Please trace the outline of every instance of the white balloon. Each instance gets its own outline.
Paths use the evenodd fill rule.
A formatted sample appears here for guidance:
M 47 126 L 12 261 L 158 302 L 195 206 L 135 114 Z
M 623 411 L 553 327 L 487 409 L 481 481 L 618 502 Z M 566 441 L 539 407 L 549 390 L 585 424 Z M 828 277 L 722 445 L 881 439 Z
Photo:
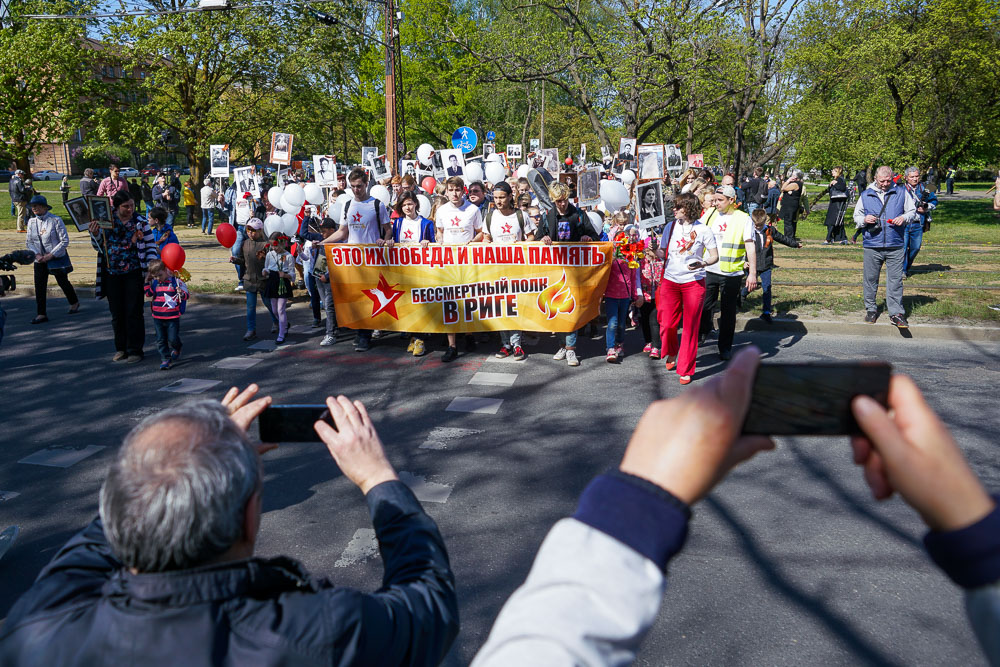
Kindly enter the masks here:
M 303 188 L 306 201 L 313 205 L 320 205 L 324 200 L 322 187 L 314 183 L 308 183 Z
M 465 179 L 468 183 L 481 182 L 484 177 L 482 166 L 477 162 L 473 162 L 465 165 Z
M 335 221 L 339 223 L 343 212 L 343 205 L 339 198 L 333 202 L 333 204 L 330 209 L 330 218 Z
M 272 186 L 268 191 L 267 196 L 269 202 L 276 208 L 280 208 L 280 202 L 283 191 L 280 187 L 276 186 Z
M 386 206 L 389 206 L 390 196 L 390 192 L 384 185 L 378 184 L 371 188 L 370 195 L 380 201 Z
M 294 214 L 290 213 L 285 213 L 280 220 L 281 231 L 286 235 L 291 236 L 295 235 L 298 231 L 299 226 L 299 222 Z
M 430 216 L 432 205 L 431 200 L 427 196 L 422 194 L 418 194 L 417 197 L 419 205 L 419 211 L 420 215 L 426 218 Z
M 486 158 L 485 162 L 489 163 L 492 162 L 501 162 L 500 154 L 496 153 L 492 153 Z
M 301 207 L 305 203 L 306 197 L 302 186 L 296 183 L 293 183 L 286 186 L 283 197 L 297 209 Z
M 296 213 L 300 210 L 301 206 L 296 206 L 287 198 L 287 190 L 281 197 L 279 209 L 286 213 L 292 212 Z
M 621 181 L 627 186 L 634 182 L 636 178 L 636 174 L 631 170 L 624 170 L 621 175 Z
M 526 164 L 522 164 L 516 169 L 516 174 L 518 178 L 525 178 L 529 172 L 531 168 Z
M 506 172 L 501 162 L 488 162 L 486 165 L 485 171 L 486 178 L 490 183 L 495 184 L 502 182 L 506 176 Z
M 587 215 L 598 237 L 603 232 L 603 228 L 604 222 L 600 215 L 594 211 L 588 211 Z
M 417 150 L 417 157 L 420 163 L 426 165 L 430 165 L 432 155 L 434 151 L 432 145 L 425 143 L 419 146 Z
M 627 191 L 624 185 L 618 181 L 610 180 L 602 180 L 600 184 L 600 194 L 603 201 L 608 212 L 613 213 L 628 205 L 629 199 Z
M 280 215 L 272 214 L 266 217 L 264 221 L 264 228 L 265 232 L 268 237 L 275 231 L 280 231 L 281 221 Z

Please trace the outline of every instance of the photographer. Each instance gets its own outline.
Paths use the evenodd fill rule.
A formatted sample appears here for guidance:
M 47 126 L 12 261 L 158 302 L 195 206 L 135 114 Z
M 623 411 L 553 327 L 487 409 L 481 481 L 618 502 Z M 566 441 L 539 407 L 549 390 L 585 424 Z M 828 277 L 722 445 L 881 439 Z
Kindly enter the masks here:
M 145 336 L 144 319 L 144 277 L 150 260 L 159 258 L 151 229 L 145 218 L 135 213 L 134 203 L 126 189 L 114 195 L 111 229 L 103 230 L 97 220 L 89 224 L 92 245 L 99 253 L 95 295 L 99 299 L 106 296 L 112 319 L 116 352 L 111 361 L 142 362 Z
M 595 478 L 582 494 L 574 517 L 560 520 L 546 536 L 525 583 L 512 595 L 500 613 L 486 642 L 472 665 L 620 665 L 632 662 L 664 599 L 666 566 L 685 543 L 692 506 L 707 495 L 736 465 L 775 445 L 768 437 L 740 435 L 761 350 L 751 347 L 736 355 L 726 372 L 674 399 L 653 402 L 635 428 L 619 468 Z M 893 376 L 889 390 L 889 413 L 869 397 L 855 397 L 851 408 L 865 435 L 851 438 L 854 462 L 863 467 L 864 478 L 878 501 L 897 493 L 918 512 L 930 530 L 923 541 L 933 561 L 965 591 L 969 620 L 991 664 L 1000 664 L 1000 511 L 967 464 L 953 438 L 908 377 Z
M 458 611 L 453 578 L 441 534 L 407 486 L 399 481 L 363 404 L 343 397 L 325 399 L 337 430 L 320 421 L 315 428 L 342 473 L 364 493 L 385 565 L 382 586 L 373 594 L 344 588 L 309 574 L 300 563 L 288 557 L 258 558 L 253 556 L 262 516 L 263 477 L 259 455 L 276 446 L 251 443 L 246 429 L 271 402 L 270 396 L 254 400 L 258 387 L 252 384 L 241 393 L 234 386 L 220 403 L 202 400 L 167 409 L 140 422 L 125 439 L 100 491 L 100 516 L 65 545 L 13 607 L 0 634 L 0 664 L 46 665 L 75 664 L 214 665 L 436 665 L 442 660 L 458 632 Z
M 779 215 L 784 224 L 784 234 L 788 237 L 797 239 L 796 232 L 797 223 L 802 205 L 802 198 L 805 192 L 803 179 L 804 175 L 802 171 L 796 169 L 791 172 L 791 176 L 781 185 L 781 195 Z
M 34 282 L 36 306 L 36 317 L 30 321 L 32 325 L 47 322 L 47 286 L 49 274 L 55 276 L 57 283 L 66 297 L 70 307 L 69 314 L 76 314 L 79 310 L 79 302 L 73 286 L 69 281 L 68 274 L 73 268 L 67 249 L 70 242 L 66 228 L 61 218 L 50 213 L 51 209 L 43 195 L 36 195 L 29 201 L 33 216 L 29 219 L 26 242 L 27 248 L 35 254 L 34 266 Z
M 905 258 L 904 275 L 909 278 L 912 274 L 912 266 L 921 247 L 923 234 L 930 229 L 930 212 L 937 207 L 937 196 L 921 182 L 920 171 L 918 167 L 912 166 L 905 171 L 906 213 L 913 216 L 906 224 L 904 232 L 904 250 Z
M 865 322 L 875 323 L 879 315 L 876 299 L 882 265 L 885 264 L 887 277 L 886 298 L 891 323 L 901 329 L 909 328 L 902 303 L 903 289 L 902 283 L 905 259 L 904 250 L 904 227 L 916 212 L 905 213 L 905 190 L 893 184 L 893 173 L 890 167 L 881 165 L 876 172 L 874 183 L 860 194 L 853 216 L 855 225 L 863 235 L 864 260 L 863 267 L 863 291 L 866 313 Z

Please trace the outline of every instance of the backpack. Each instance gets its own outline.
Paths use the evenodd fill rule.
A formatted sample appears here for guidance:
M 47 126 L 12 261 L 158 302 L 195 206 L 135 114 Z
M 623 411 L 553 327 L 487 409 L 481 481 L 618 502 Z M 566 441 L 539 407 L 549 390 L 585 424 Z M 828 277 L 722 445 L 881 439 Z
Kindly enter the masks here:
M 519 209 L 515 209 L 515 211 L 519 226 L 522 240 L 525 238 L 525 225 L 523 216 L 523 212 Z M 493 237 L 491 226 L 491 221 L 495 208 L 491 207 L 487 214 L 485 222 L 485 226 L 491 237 Z

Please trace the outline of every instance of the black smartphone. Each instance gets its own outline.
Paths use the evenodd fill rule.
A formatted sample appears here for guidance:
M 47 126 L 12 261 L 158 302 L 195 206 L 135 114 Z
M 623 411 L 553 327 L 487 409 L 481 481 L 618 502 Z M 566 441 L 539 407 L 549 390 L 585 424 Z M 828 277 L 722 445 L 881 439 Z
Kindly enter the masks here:
M 882 362 L 846 363 L 761 364 L 755 378 L 749 410 L 742 430 L 743 434 L 784 436 L 789 435 L 849 435 L 861 432 L 850 409 L 850 402 L 856 395 L 868 395 L 885 407 L 892 368 L 890 364 Z
M 277 443 L 284 442 L 319 442 L 320 439 L 313 426 L 316 421 L 325 420 L 332 426 L 336 428 L 328 409 L 326 405 L 272 405 L 264 410 L 258 419 L 261 442 Z

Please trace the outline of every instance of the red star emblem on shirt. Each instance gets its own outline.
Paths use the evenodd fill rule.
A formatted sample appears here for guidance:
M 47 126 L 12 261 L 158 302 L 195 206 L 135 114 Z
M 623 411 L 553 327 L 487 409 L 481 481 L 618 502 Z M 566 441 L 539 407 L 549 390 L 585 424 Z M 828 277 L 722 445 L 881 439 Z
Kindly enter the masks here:
M 362 216 L 360 212 L 356 212 L 352 218 L 354 222 L 360 222 L 362 218 Z
M 507 223 L 503 225 L 502 229 L 503 233 L 508 234 L 510 234 L 512 230 L 512 227 L 510 223 Z
M 404 238 L 408 240 L 413 238 L 413 234 L 412 230 L 406 230 L 404 233 Z
M 722 221 L 718 226 L 718 230 L 721 232 L 725 232 L 727 227 L 728 223 L 727 221 Z
M 395 304 L 398 299 L 402 296 L 403 291 L 393 289 L 399 284 L 390 286 L 384 276 L 380 273 L 378 285 L 373 289 L 366 289 L 361 291 L 373 302 L 373 310 L 371 316 L 373 318 L 382 312 L 386 312 L 394 318 L 398 320 Z
M 451 221 L 452 227 L 459 227 L 461 223 L 461 218 L 457 216 Z

